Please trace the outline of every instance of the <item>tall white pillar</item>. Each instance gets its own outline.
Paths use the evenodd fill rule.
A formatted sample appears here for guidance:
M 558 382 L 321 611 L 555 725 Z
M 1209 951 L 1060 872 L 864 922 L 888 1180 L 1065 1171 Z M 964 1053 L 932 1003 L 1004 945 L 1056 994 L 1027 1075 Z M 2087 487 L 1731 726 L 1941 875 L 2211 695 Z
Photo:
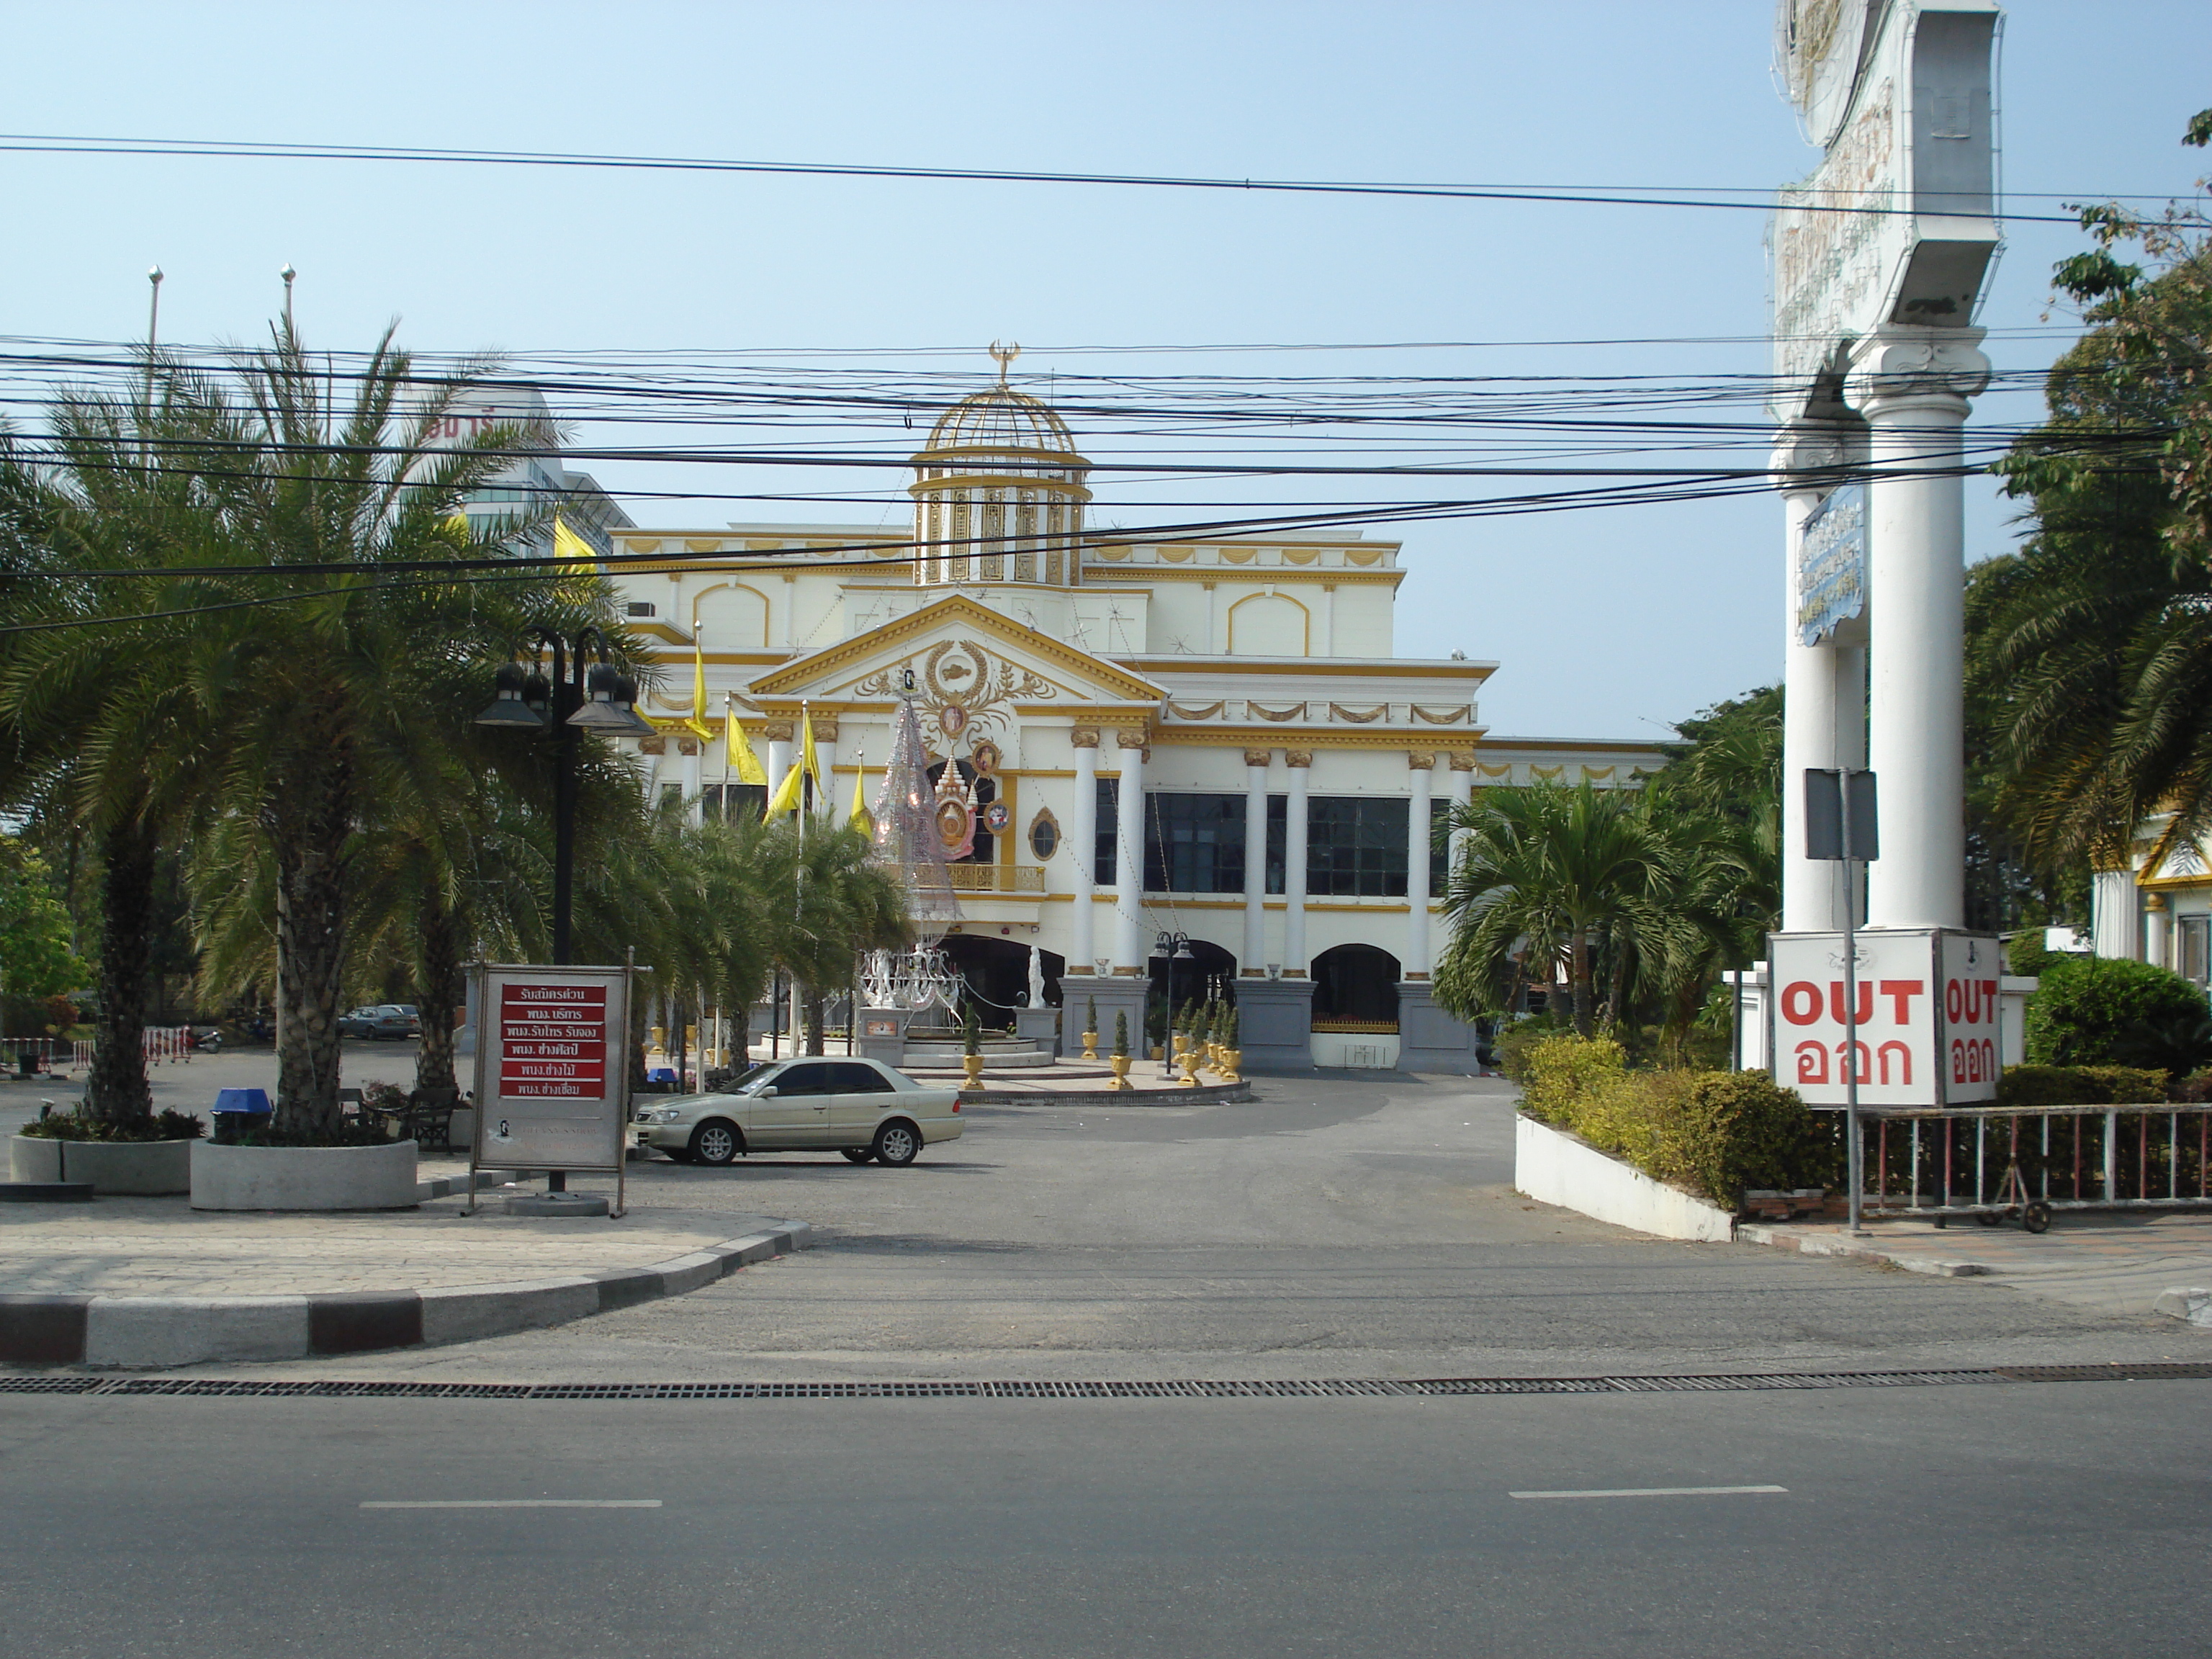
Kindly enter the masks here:
M 836 814 L 845 803 L 838 800 L 836 777 L 836 749 L 839 727 L 836 720 L 818 720 L 815 721 L 817 761 L 820 775 L 818 790 L 814 798 L 813 810 L 817 817 L 828 816 L 834 821 Z
M 2093 873 L 2091 890 L 2091 933 L 2094 953 L 2099 957 L 2136 960 L 2141 950 L 2140 929 L 2141 900 L 2133 869 L 2100 871 Z
M 1981 331 L 1899 329 L 1877 332 L 1856 349 L 1846 394 L 1869 421 L 1869 434 L 1868 588 L 1878 615 L 1870 635 L 1869 759 L 1879 787 L 1881 855 L 1869 870 L 1868 919 L 1869 927 L 1962 926 L 1964 919 L 1963 596 L 1964 541 L 1961 434 L 1972 398 L 1986 385 L 1990 364 L 1978 349 Z
M 1285 919 L 1282 965 L 1285 977 L 1304 978 L 1307 969 L 1305 915 L 1308 848 L 1308 773 L 1312 759 L 1310 751 L 1292 751 L 1285 754 L 1288 772 L 1285 849 Z
M 2153 965 L 2166 968 L 2172 967 L 2168 954 L 2169 923 L 2168 902 L 2163 893 L 2151 892 L 2144 896 L 2143 904 L 2144 947 L 2143 961 Z
M 1474 771 L 1476 763 L 1475 753 L 1470 751 L 1454 751 L 1449 755 L 1449 805 L 1455 810 L 1470 804 Z M 1446 848 L 1446 889 L 1448 892 L 1449 874 L 1459 865 L 1469 832 L 1463 830 L 1455 830 L 1450 836 Z
M 1150 953 L 1143 929 L 1145 823 L 1144 762 L 1146 732 L 1125 731 L 1117 733 L 1121 772 L 1118 789 L 1116 897 L 1115 917 L 1114 969 L 1116 974 L 1144 975 Z
M 1081 975 L 1096 972 L 1093 895 L 1097 884 L 1094 865 L 1097 833 L 1097 764 L 1099 734 L 1096 729 L 1079 728 L 1071 732 L 1076 763 L 1075 796 L 1068 818 L 1067 847 L 1073 877 L 1074 901 L 1067 973 Z
M 1807 422 L 1792 429 L 1775 451 L 1774 467 L 1785 511 L 1788 580 L 1784 583 L 1784 723 L 1782 800 L 1783 927 L 1792 930 L 1836 931 L 1845 926 L 1847 880 L 1841 862 L 1806 858 L 1803 775 L 1807 770 L 1864 767 L 1865 652 L 1861 643 L 1805 645 L 1799 632 L 1799 578 L 1807 522 L 1826 496 L 1824 483 L 1812 482 L 1812 470 L 1837 467 L 1845 458 L 1843 445 L 1832 427 Z M 1869 619 L 1863 614 L 1852 627 L 1862 636 Z
M 696 738 L 678 739 L 681 754 L 681 786 L 688 819 L 695 826 L 702 820 L 702 742 Z
M 1240 977 L 1264 976 L 1267 775 L 1272 750 L 1248 749 L 1244 754 L 1247 782 L 1244 852 L 1244 939 Z
M 1431 852 L 1430 813 L 1434 753 L 1422 750 L 1409 755 L 1409 798 L 1407 854 L 1407 918 L 1401 971 L 1402 980 L 1428 980 L 1431 971 L 1429 900 Z

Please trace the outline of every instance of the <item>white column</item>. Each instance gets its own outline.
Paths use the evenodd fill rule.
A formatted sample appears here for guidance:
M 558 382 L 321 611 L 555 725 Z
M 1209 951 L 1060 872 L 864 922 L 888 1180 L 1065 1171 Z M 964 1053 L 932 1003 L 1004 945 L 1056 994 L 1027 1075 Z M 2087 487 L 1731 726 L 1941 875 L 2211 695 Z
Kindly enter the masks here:
M 2138 956 L 2140 935 L 2138 930 L 2140 897 L 2132 869 L 2095 872 L 2093 875 L 2091 930 L 2093 952 L 2099 957 L 2132 960 Z
M 1267 775 L 1272 750 L 1248 750 L 1245 753 L 1247 783 L 1244 853 L 1244 939 L 1239 976 L 1264 976 Z
M 828 815 L 834 822 L 846 803 L 840 800 L 836 775 L 837 726 L 833 722 L 816 721 L 817 752 L 820 779 L 820 791 L 815 798 L 814 811 L 817 817 Z M 830 735 L 824 736 L 824 726 Z
M 2144 896 L 2144 961 L 2153 965 L 2168 968 L 2172 966 L 2168 955 L 2169 921 L 2168 902 L 2162 893 L 2152 892 Z
M 1286 805 L 1285 872 L 1285 919 L 1282 968 L 1286 977 L 1305 977 L 1307 969 L 1305 915 L 1308 846 L 1307 785 L 1311 757 L 1310 751 L 1286 751 L 1285 759 L 1289 769 Z
M 681 739 L 680 744 L 684 750 L 681 756 L 681 785 L 689 821 L 696 826 L 702 819 L 702 744 L 696 739 Z
M 1450 805 L 1456 810 L 1470 803 L 1474 771 L 1477 758 L 1473 751 L 1453 751 L 1449 757 L 1449 787 Z M 1446 886 L 1448 891 L 1449 872 L 1459 864 L 1469 832 L 1460 829 L 1452 833 L 1446 849 Z
M 1401 977 L 1407 981 L 1429 979 L 1431 968 L 1429 919 L 1429 882 L 1431 860 L 1430 811 L 1434 753 L 1424 751 L 1409 755 L 1409 799 L 1407 855 L 1407 920 L 1401 969 Z
M 1322 584 L 1322 617 L 1318 640 L 1313 642 L 1314 653 L 1324 657 L 1333 657 L 1336 654 L 1335 643 L 1335 605 L 1336 585 L 1333 582 Z
M 1876 333 L 1857 349 L 1847 392 L 1870 426 L 1867 580 L 1871 605 L 1880 611 L 1870 635 L 1869 757 L 1879 789 L 1881 848 L 1869 872 L 1868 921 L 1872 927 L 1964 925 L 1963 590 L 1964 537 L 1960 443 L 1971 398 L 1987 383 L 1990 364 L 1978 349 L 1979 331 L 1898 330 Z
M 1149 944 L 1143 933 L 1145 818 L 1144 750 L 1145 733 L 1124 731 L 1118 734 L 1121 773 L 1118 790 L 1116 896 L 1114 935 L 1114 966 L 1116 972 L 1143 975 L 1147 962 Z
M 1094 917 L 1096 822 L 1098 732 L 1081 728 L 1072 733 L 1076 763 L 1075 796 L 1069 815 L 1067 842 L 1075 890 L 1067 972 L 1084 975 L 1095 973 Z

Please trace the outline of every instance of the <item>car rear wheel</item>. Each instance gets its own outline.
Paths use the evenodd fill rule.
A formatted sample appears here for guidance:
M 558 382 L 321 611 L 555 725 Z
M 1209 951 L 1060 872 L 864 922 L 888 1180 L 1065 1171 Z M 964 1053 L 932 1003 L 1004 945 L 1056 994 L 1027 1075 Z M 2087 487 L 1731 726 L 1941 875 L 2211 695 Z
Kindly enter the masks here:
M 671 1161 L 682 1164 L 689 1164 L 694 1162 L 693 1153 L 688 1149 L 660 1149 Z
M 890 1167 L 902 1167 L 912 1164 L 922 1145 L 919 1133 L 912 1126 L 900 1121 L 884 1124 L 878 1132 L 873 1145 L 873 1156 L 878 1162 Z
M 692 1160 L 709 1166 L 723 1166 L 732 1162 L 741 1146 L 738 1133 L 732 1125 L 720 1120 L 710 1120 L 699 1125 L 692 1134 L 688 1149 Z
M 843 1157 L 857 1164 L 866 1164 L 872 1160 L 876 1155 L 872 1147 L 848 1147 L 842 1149 Z

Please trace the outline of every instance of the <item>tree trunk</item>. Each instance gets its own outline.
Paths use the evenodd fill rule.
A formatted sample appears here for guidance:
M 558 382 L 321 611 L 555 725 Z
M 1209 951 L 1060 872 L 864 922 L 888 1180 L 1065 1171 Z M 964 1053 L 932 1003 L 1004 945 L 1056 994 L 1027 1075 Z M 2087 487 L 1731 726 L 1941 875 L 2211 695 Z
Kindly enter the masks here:
M 732 1009 L 727 1015 L 731 1064 L 735 1073 L 741 1077 L 750 1066 L 750 1007 L 740 1006 Z
M 823 1030 L 824 999 L 809 986 L 805 991 L 802 1005 L 805 1046 L 805 1052 L 810 1055 L 821 1055 L 824 1053 Z
M 467 994 L 460 963 L 461 948 L 458 920 L 441 899 L 434 896 L 425 901 L 422 920 L 422 967 L 416 996 L 422 1010 L 422 1032 L 416 1079 L 418 1091 L 458 1095 L 459 1086 L 455 1073 L 455 1032 L 452 1013 Z
M 143 1048 L 156 848 L 152 827 L 135 817 L 110 830 L 101 840 L 100 856 L 104 868 L 97 1040 L 84 1108 L 96 1121 L 116 1126 L 144 1122 L 152 1111 Z
M 1594 1034 L 1593 1005 L 1594 986 L 1589 946 L 1586 932 L 1577 927 L 1572 934 L 1570 945 L 1571 988 L 1571 1015 L 1577 1035 L 1588 1039 Z
M 340 1019 L 345 957 L 344 848 L 351 827 L 351 772 L 340 744 L 333 742 L 278 779 L 281 793 L 270 807 L 270 834 L 277 867 L 277 967 L 284 1013 L 278 1041 L 278 1089 L 274 1126 L 280 1133 L 326 1144 L 340 1129 Z

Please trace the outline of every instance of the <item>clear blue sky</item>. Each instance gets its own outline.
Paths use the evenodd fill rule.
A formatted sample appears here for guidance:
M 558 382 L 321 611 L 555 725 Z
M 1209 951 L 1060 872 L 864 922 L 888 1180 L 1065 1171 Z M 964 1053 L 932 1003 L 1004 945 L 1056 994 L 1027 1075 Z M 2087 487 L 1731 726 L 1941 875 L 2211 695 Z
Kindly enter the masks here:
M 396 315 L 408 343 L 430 349 L 957 348 L 932 367 L 974 362 L 994 337 L 1023 340 L 1030 371 L 1312 373 L 1313 356 L 1086 356 L 1068 348 L 1241 343 L 1699 339 L 1716 343 L 1328 355 L 1331 373 L 1757 374 L 1765 368 L 1762 215 L 1673 210 L 1206 196 L 1109 189 L 0 155 L 9 234 L 0 264 L 0 333 L 115 340 L 143 330 L 148 264 L 161 264 L 166 339 L 255 339 L 278 304 L 278 266 L 298 266 L 300 323 L 312 344 L 359 348 Z M 10 131 L 465 146 L 1235 176 L 1771 189 L 1813 161 L 1770 77 L 1773 14 L 1766 3 L 1267 5 L 6 5 Z M 1498 659 L 1483 713 L 1494 732 L 1636 736 L 1777 675 L 1780 634 L 1779 506 L 1761 498 L 1408 527 L 1399 650 Z M 2212 8 L 2200 0 L 2027 1 L 2009 10 L 2002 61 L 2006 186 L 2083 197 L 2185 191 L 2207 159 L 2175 142 L 2187 116 L 2212 101 Z M 2060 348 L 2039 325 L 2051 263 L 2081 243 L 2065 226 L 2015 230 L 1984 313 L 2000 368 L 2039 368 Z M 641 523 L 878 517 L 876 509 L 638 502 Z M 2006 545 L 2007 510 L 1977 486 L 1968 536 L 1977 557 Z M 1100 480 L 1098 516 L 1143 521 L 1139 491 Z M 596 469 L 617 490 L 674 488 L 665 475 L 625 465 Z M 2018 422 L 2033 403 L 1988 398 L 1977 416 Z M 752 472 L 702 488 L 759 488 Z

